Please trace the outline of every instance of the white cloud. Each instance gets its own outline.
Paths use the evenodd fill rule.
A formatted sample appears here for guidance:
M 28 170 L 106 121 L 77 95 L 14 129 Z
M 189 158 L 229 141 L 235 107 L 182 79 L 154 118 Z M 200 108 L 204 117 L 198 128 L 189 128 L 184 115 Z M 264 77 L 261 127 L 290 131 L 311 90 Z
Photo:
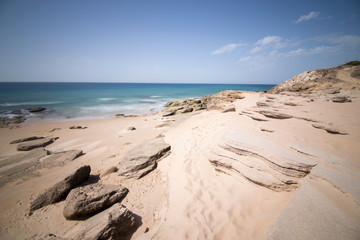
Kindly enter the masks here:
M 245 62 L 250 60 L 254 58 L 250 56 L 245 56 L 247 57 L 243 57 L 239 59 L 239 62 Z
M 228 44 L 218 49 L 213 52 L 212 51 L 212 55 L 216 55 L 225 53 L 226 52 L 230 52 L 234 51 L 237 47 L 243 46 L 246 44 L 239 43 L 235 44 L 237 43 L 231 43 L 233 44 Z
M 320 13 L 319 12 L 311 11 L 309 14 L 300 16 L 296 21 L 295 19 L 295 22 L 296 24 L 306 21 L 317 18 L 318 17 Z
M 276 44 L 281 42 L 282 38 L 278 36 L 267 36 L 262 39 L 258 40 L 255 45 L 260 45 L 264 46 L 265 45 Z
M 281 54 L 281 55 L 286 57 L 297 56 L 316 55 L 317 54 L 327 54 L 336 52 L 338 49 L 338 47 L 330 46 L 321 46 L 317 47 L 308 49 L 301 48 L 287 52 L 288 53 Z
M 250 53 L 253 54 L 260 52 L 262 49 L 261 47 L 257 46 L 258 47 L 253 47 L 255 48 L 251 49 Z
M 342 36 L 333 36 L 327 39 L 328 42 L 335 44 L 339 44 L 344 46 L 351 47 L 360 46 L 360 36 L 354 35 L 344 35 Z

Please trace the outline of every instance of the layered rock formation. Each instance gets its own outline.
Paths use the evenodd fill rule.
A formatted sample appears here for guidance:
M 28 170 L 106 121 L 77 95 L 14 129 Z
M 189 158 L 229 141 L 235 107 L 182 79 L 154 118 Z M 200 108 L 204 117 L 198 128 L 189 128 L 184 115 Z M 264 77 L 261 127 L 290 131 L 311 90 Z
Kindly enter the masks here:
M 334 94 L 339 93 L 341 89 L 360 89 L 360 78 L 358 72 L 360 72 L 360 66 L 355 66 L 344 65 L 332 68 L 324 69 L 319 69 L 305 72 L 298 75 L 276 86 L 267 92 L 270 93 L 292 92 L 309 93 L 316 92 L 320 91 L 329 94 Z

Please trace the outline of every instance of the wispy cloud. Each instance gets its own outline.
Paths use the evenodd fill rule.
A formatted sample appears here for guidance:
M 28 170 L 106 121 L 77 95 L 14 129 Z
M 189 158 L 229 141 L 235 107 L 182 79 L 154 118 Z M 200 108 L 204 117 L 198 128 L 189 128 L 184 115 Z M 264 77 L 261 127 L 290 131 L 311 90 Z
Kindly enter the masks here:
M 306 21 L 317 18 L 320 14 L 320 12 L 311 11 L 309 14 L 300 16 L 297 20 L 294 21 L 296 24 Z
M 237 47 L 243 46 L 246 44 L 240 43 L 231 43 L 233 44 L 228 44 L 218 49 L 213 52 L 212 51 L 212 55 L 216 55 L 234 51 Z
M 264 46 L 265 45 L 276 44 L 280 42 L 281 42 L 282 38 L 278 36 L 269 36 L 265 37 L 257 41 L 255 45 L 260 45 Z
M 246 62 L 254 58 L 250 56 L 245 56 L 247 57 L 243 57 L 238 60 L 240 62 Z
M 335 46 L 318 46 L 320 47 L 311 48 L 307 49 L 301 48 L 294 50 L 281 54 L 280 55 L 285 57 L 298 56 L 314 55 L 319 54 L 326 54 L 333 53 L 339 50 L 339 47 Z

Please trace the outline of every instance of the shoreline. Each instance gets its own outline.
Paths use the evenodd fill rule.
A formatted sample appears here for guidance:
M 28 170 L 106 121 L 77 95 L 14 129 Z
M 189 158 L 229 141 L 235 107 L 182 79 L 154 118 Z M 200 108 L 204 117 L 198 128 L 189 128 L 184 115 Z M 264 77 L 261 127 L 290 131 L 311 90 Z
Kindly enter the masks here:
M 281 93 L 245 92 L 227 91 L 204 97 L 200 101 L 188 100 L 173 102 L 164 111 L 149 115 L 66 122 L 41 122 L 20 125 L 16 128 L 0 128 L 0 200 L 0 239 L 44 239 L 50 233 L 68 240 L 98 214 L 105 214 L 107 209 L 89 218 L 77 220 L 66 220 L 63 211 L 69 203 L 64 199 L 36 210 L 29 214 L 29 210 L 36 198 L 80 167 L 89 165 L 91 169 L 89 179 L 82 185 L 121 186 L 127 188 L 129 192 L 121 202 L 136 218 L 136 227 L 127 238 L 132 239 L 169 239 L 175 235 L 180 239 L 305 239 L 328 239 L 334 236 L 338 239 L 356 239 L 360 225 L 360 189 L 358 184 L 360 168 L 358 141 L 360 137 L 360 83 L 351 78 L 341 85 L 354 84 L 358 87 L 331 88 L 322 82 L 311 83 L 311 89 L 303 84 L 298 92 L 285 91 Z M 42 137 L 53 140 L 44 147 L 28 151 L 19 151 L 19 145 L 32 142 L 9 144 L 15 140 L 32 136 Z M 153 158 L 146 155 L 157 156 L 156 163 L 150 161 L 142 166 L 152 166 L 144 176 L 137 178 L 138 170 L 128 172 L 124 170 L 139 159 Z M 348 80 L 346 71 L 340 70 L 337 75 L 344 81 Z M 164 155 L 151 153 L 154 149 L 160 152 L 167 151 Z M 73 159 L 75 151 L 83 152 Z

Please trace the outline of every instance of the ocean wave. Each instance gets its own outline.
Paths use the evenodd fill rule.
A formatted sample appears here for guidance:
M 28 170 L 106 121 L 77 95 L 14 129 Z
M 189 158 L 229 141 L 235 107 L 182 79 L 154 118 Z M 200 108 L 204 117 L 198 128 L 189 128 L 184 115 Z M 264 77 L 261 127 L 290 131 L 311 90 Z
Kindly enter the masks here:
M 22 102 L 18 103 L 1 103 L 0 106 L 3 107 L 19 106 L 34 105 L 39 105 L 37 106 L 44 105 L 48 105 L 61 103 L 63 102 Z
M 93 116 L 105 114 L 109 116 L 111 116 L 117 113 L 130 114 L 144 114 L 161 111 L 163 108 L 165 104 L 163 101 L 159 102 L 136 103 L 123 105 L 105 105 L 91 106 L 81 107 L 79 111 L 75 115 L 82 116 L 86 115 L 89 116 Z
M 151 95 L 153 96 L 148 96 L 152 98 L 158 98 L 162 96 L 155 95 Z
M 116 98 L 97 98 L 97 100 L 102 101 L 113 101 L 118 99 Z

